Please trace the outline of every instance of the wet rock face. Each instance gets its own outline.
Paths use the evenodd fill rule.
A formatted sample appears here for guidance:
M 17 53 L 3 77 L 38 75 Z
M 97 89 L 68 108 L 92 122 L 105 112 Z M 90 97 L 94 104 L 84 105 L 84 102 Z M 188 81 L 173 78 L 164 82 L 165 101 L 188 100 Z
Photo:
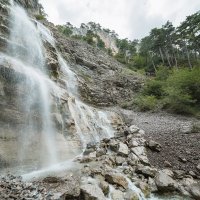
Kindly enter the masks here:
M 30 13 L 34 15 L 41 14 L 41 11 L 42 7 L 38 0 L 14 0 L 14 1 L 23 7 Z
M 62 53 L 69 62 L 71 62 L 73 69 L 79 77 L 79 90 L 84 101 L 88 102 L 91 104 L 101 106 L 121 105 L 125 102 L 130 100 L 141 87 L 143 83 L 144 78 L 136 74 L 130 74 L 130 71 L 125 70 L 124 66 L 108 55 L 107 53 L 100 50 L 89 45 L 84 42 L 65 37 L 57 30 L 55 26 L 49 23 L 45 23 L 52 31 L 56 40 L 57 46 Z
M 81 186 L 81 199 L 86 200 L 106 200 L 106 199 L 102 191 L 97 185 L 89 184 L 85 184 Z
M 177 183 L 169 176 L 165 173 L 161 171 L 157 173 L 156 176 L 155 181 L 158 188 L 158 190 L 162 191 L 160 192 L 171 191 L 175 191 L 177 187 Z
M 122 175 L 113 173 L 109 173 L 105 175 L 105 180 L 110 183 L 112 184 L 116 184 L 123 187 L 125 189 L 129 188 L 128 187 L 128 183 L 127 181 Z

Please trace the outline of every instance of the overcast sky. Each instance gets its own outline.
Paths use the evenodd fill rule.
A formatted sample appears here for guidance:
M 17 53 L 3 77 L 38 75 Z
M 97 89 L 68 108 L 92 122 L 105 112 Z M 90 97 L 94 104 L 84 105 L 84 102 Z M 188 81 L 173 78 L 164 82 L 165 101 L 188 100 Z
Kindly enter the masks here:
M 200 10 L 200 0 L 40 0 L 48 16 L 48 20 L 56 24 L 65 24 L 65 22 L 70 22 L 74 25 L 79 27 L 81 23 L 86 23 L 90 21 L 93 21 L 97 23 L 100 23 L 103 27 L 108 28 L 117 32 L 121 38 L 126 38 L 133 39 L 137 38 L 139 39 L 147 35 L 151 29 L 155 27 L 159 27 L 164 24 L 165 24 L 167 20 L 170 20 L 175 26 L 185 19 L 185 17 L 196 12 Z

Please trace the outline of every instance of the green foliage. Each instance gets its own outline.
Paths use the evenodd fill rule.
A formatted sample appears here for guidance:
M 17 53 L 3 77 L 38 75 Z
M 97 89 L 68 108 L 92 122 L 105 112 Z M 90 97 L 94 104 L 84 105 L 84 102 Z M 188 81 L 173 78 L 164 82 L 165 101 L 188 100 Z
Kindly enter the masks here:
M 154 110 L 156 109 L 158 105 L 158 101 L 156 97 L 152 95 L 153 96 L 142 95 L 140 96 L 139 96 L 134 100 L 134 104 L 138 106 L 137 107 L 141 110 L 139 111 L 145 111 Z
M 39 14 L 41 15 L 35 15 L 36 20 L 45 20 L 46 19 L 46 15 Z
M 57 27 L 59 31 L 63 34 L 68 37 L 72 35 L 73 32 L 71 27 L 66 24 L 66 25 L 61 26 L 63 25 L 58 25 Z
M 151 108 L 151 106 L 154 111 L 153 103 L 158 103 L 156 104 L 161 105 L 157 107 L 163 108 L 176 113 L 183 114 L 195 114 L 199 112 L 200 106 L 200 68 L 194 68 L 193 70 L 185 69 L 174 70 L 170 70 L 162 66 L 156 73 L 156 77 L 148 80 L 144 87 L 139 96 L 139 100 L 136 101 L 136 105 L 138 105 L 141 110 L 147 110 Z
M 163 97 L 165 93 L 164 88 L 165 83 L 161 81 L 157 80 L 151 80 L 150 82 L 149 80 L 143 89 L 142 94 L 145 95 L 152 95 L 156 97 L 158 99 L 162 98 Z
M 118 53 L 115 55 L 115 59 L 121 63 L 124 64 L 126 64 L 126 62 L 124 54 L 120 53 Z
M 102 41 L 98 35 L 97 40 L 98 38 L 97 47 L 99 47 L 101 49 L 105 49 L 105 42 L 104 44 L 103 39 Z
M 171 72 L 170 71 L 166 66 L 163 66 L 161 65 L 156 73 L 156 80 L 164 81 L 167 80 L 167 79 L 169 76 Z
M 193 105 L 195 102 L 189 94 L 185 93 L 180 88 L 178 89 L 173 87 L 169 87 L 167 88 L 166 89 L 166 96 L 163 101 L 166 108 L 176 113 L 181 114 L 192 114 L 193 110 L 192 109 Z

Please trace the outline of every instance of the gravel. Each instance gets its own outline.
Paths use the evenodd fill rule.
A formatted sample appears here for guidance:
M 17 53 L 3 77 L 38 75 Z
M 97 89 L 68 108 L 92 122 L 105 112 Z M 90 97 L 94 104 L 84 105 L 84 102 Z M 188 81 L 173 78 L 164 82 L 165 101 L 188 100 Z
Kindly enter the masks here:
M 133 124 L 137 126 L 145 131 L 145 140 L 153 140 L 161 144 L 162 148 L 160 152 L 156 152 L 154 151 L 148 150 L 148 156 L 151 164 L 157 168 L 165 168 L 165 164 L 167 160 L 172 166 L 172 169 L 176 170 L 193 171 L 198 175 L 197 168 L 198 163 L 200 163 L 200 133 L 192 133 L 186 134 L 180 131 L 186 127 L 191 127 L 193 122 L 200 122 L 196 119 L 189 117 L 167 114 L 169 113 L 150 113 L 138 112 L 127 110 L 121 110 L 122 113 L 127 124 Z

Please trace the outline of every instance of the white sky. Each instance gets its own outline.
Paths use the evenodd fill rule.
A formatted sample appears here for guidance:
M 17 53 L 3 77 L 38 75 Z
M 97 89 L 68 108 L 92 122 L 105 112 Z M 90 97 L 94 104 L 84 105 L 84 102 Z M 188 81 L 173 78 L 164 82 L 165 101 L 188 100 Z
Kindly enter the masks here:
M 185 17 L 194 13 L 200 10 L 200 0 L 39 0 L 42 4 L 48 16 L 48 20 L 56 24 L 64 24 L 68 21 L 74 25 L 79 27 L 81 23 L 86 23 L 90 21 L 93 21 L 97 23 L 100 23 L 103 27 L 108 28 L 117 32 L 121 38 L 126 38 L 133 39 L 137 38 L 139 39 L 147 35 L 151 29 L 155 27 L 159 27 L 164 24 L 165 24 L 167 20 L 171 21 L 175 26 L 185 19 Z

